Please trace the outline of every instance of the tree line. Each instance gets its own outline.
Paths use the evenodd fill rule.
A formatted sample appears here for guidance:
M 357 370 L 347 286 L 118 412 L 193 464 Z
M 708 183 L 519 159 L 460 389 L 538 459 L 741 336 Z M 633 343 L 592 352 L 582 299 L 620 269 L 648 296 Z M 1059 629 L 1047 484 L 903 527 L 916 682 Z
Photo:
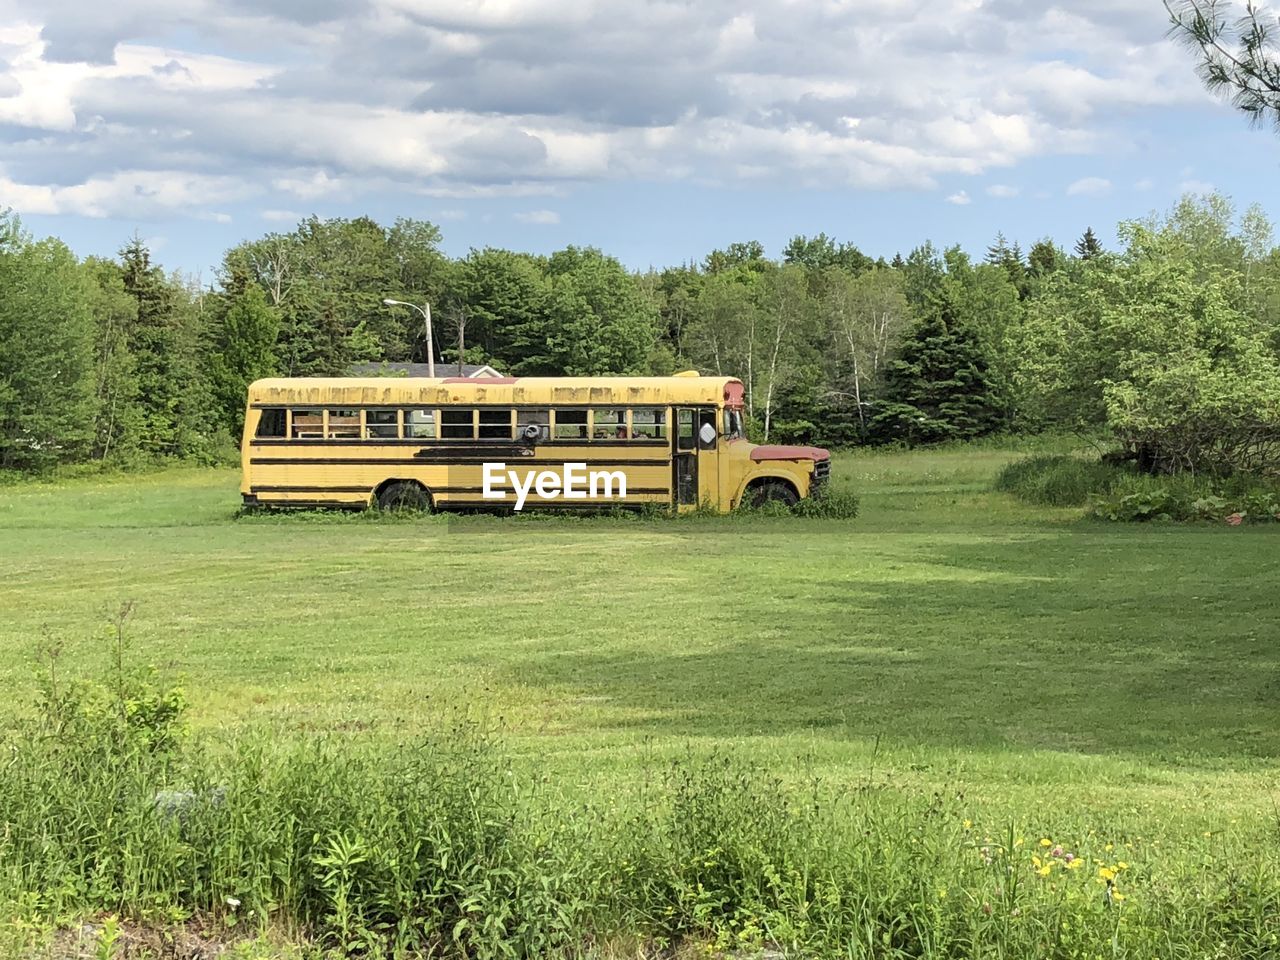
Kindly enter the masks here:
M 0 217 L 0 467 L 34 472 L 60 463 L 173 458 L 210 462 L 229 456 L 240 433 L 246 386 L 258 377 L 342 375 L 355 363 L 425 361 L 426 330 L 417 312 L 383 305 L 385 298 L 432 304 L 439 374 L 455 363 L 486 363 L 513 375 L 667 374 L 687 368 L 742 378 L 753 439 L 843 446 L 871 443 L 921 444 L 1043 429 L 1109 430 L 1126 452 L 1152 470 L 1268 470 L 1280 465 L 1280 255 L 1267 220 L 1256 206 L 1238 217 L 1229 200 L 1187 197 L 1168 213 L 1119 225 L 1120 248 L 1107 251 L 1090 228 L 1069 251 L 1042 239 L 1025 252 L 999 234 L 980 258 L 927 242 L 886 262 L 824 234 L 794 237 L 775 260 L 754 240 L 711 252 L 699 263 L 633 273 L 598 249 L 570 247 L 547 256 L 486 247 L 454 260 L 442 252 L 439 228 L 422 220 L 306 219 L 293 230 L 251 239 L 227 251 L 212 285 L 161 269 L 141 239 L 128 241 L 115 259 L 77 258 L 57 238 L 32 238 L 12 214 Z

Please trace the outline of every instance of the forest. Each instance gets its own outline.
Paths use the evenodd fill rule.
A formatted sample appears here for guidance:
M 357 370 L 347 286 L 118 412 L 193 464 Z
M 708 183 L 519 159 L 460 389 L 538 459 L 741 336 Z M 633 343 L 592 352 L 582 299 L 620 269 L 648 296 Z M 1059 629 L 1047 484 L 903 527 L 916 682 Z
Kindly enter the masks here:
M 844 447 L 866 444 L 922 445 L 989 435 L 1076 431 L 1107 437 L 1151 472 L 1272 473 L 1280 464 L 1280 248 L 1260 207 L 1239 211 L 1222 195 L 1186 196 L 1170 211 L 1120 223 L 1112 250 L 1089 227 L 1069 250 L 1042 239 L 1025 252 L 998 233 L 981 256 L 927 241 L 889 261 L 823 234 L 793 237 L 775 261 L 758 240 L 732 244 L 695 263 L 635 273 L 599 249 L 570 247 L 546 256 L 485 247 L 453 260 L 442 251 L 440 228 L 421 220 L 306 219 L 290 232 L 271 233 L 228 249 L 211 284 L 164 270 L 136 236 L 113 259 L 79 258 L 58 238 L 33 238 L 13 213 L 0 218 L 0 470 L 35 473 L 70 463 L 136 464 L 171 458 L 210 463 L 235 456 L 247 384 L 258 377 L 343 375 L 354 363 L 425 360 L 425 328 L 417 311 L 383 305 L 384 297 L 431 305 L 440 374 L 462 359 L 518 375 L 667 374 L 684 369 L 738 376 L 745 382 L 752 439 Z

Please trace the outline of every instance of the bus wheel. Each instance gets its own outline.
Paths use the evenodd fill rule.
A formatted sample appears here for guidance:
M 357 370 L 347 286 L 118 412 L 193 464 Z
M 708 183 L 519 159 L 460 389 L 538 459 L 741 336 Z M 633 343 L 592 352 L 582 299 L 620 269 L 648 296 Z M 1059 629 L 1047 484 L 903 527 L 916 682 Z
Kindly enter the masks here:
M 789 508 L 794 506 L 800 498 L 789 484 L 775 481 L 761 484 L 753 489 L 751 502 L 753 506 L 760 507 L 769 502 L 778 502 Z
M 377 495 L 377 503 L 380 510 L 390 512 L 418 512 L 430 509 L 430 499 L 423 487 L 418 482 L 398 481 L 387 484 Z

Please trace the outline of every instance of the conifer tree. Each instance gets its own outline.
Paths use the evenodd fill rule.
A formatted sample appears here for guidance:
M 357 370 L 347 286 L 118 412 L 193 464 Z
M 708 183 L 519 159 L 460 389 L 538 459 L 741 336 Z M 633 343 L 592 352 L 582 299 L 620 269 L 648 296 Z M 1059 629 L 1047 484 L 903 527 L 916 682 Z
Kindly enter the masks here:
M 889 363 L 886 369 L 884 399 L 870 424 L 872 435 L 883 442 L 902 441 L 915 444 L 979 437 L 995 431 L 1000 421 L 1000 410 L 990 378 L 988 362 L 974 332 L 956 319 L 950 296 L 943 296 L 937 308 L 926 313 L 908 334 L 897 359 Z
M 1089 260 L 1102 253 L 1103 249 L 1091 227 L 1088 227 L 1085 232 L 1075 246 L 1074 251 L 1077 258 L 1083 260 Z

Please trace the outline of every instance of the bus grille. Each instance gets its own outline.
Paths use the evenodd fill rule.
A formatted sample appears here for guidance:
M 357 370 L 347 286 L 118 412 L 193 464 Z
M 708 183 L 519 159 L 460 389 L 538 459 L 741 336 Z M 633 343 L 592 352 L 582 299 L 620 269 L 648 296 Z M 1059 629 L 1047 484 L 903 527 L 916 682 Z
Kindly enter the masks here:
M 812 481 L 815 485 L 822 485 L 826 483 L 829 478 L 830 472 L 830 459 L 814 462 Z

